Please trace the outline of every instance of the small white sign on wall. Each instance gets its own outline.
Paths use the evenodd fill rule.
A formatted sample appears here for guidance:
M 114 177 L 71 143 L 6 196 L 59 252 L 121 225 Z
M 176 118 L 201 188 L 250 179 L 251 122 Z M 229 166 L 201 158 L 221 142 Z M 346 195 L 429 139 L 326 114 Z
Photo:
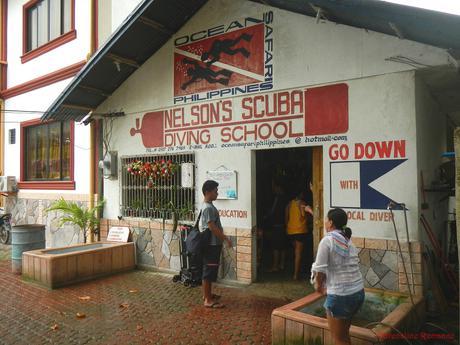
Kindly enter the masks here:
M 129 227 L 111 227 L 108 234 L 107 241 L 116 242 L 124 242 L 124 243 L 128 242 L 128 240 L 130 232 Z
M 218 199 L 230 199 L 232 200 L 237 199 L 237 172 L 233 170 L 216 170 L 212 171 L 207 171 L 207 179 L 215 181 L 219 183 L 218 190 Z
M 194 170 L 193 172 L 194 164 L 192 163 L 182 163 L 181 166 L 181 187 L 186 188 L 192 188 L 194 185 Z

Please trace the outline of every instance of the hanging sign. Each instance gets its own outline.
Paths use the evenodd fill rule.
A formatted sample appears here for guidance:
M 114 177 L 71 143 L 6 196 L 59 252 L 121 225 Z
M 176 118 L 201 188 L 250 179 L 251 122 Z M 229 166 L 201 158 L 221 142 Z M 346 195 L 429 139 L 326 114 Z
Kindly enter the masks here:
M 207 171 L 207 179 L 215 181 L 219 183 L 218 190 L 219 195 L 217 199 L 230 199 L 232 200 L 237 199 L 237 172 L 232 170 L 215 170 L 213 171 Z

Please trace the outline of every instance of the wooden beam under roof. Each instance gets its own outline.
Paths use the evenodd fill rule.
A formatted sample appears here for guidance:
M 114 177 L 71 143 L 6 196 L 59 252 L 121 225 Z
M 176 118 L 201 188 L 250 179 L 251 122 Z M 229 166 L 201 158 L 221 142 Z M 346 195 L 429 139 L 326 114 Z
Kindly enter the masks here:
M 116 62 L 123 64 L 128 65 L 137 69 L 138 68 L 141 66 L 134 60 L 122 57 L 112 53 L 109 53 L 104 56 Z
M 169 36 L 173 36 L 173 32 L 165 27 L 165 26 L 155 21 L 144 16 L 142 16 L 139 18 L 139 22 L 141 22 L 141 23 L 151 27 Z
M 106 92 L 100 89 L 84 85 L 80 84 L 77 87 L 95 94 L 105 97 L 110 97 L 111 95 L 110 93 L 106 93 Z
M 92 111 L 95 109 L 90 107 L 80 105 L 65 103 L 64 105 L 64 102 L 61 106 L 66 108 L 79 110 Z

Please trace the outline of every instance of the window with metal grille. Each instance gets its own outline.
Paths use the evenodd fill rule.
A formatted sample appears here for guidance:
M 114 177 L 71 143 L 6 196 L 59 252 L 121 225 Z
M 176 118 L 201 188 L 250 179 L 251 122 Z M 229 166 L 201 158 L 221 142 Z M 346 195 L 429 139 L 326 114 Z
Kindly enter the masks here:
M 159 219 L 173 219 L 173 214 L 176 214 L 177 220 L 188 221 L 193 221 L 195 217 L 195 192 L 194 183 L 189 187 L 182 187 L 182 163 L 195 163 L 195 157 L 193 153 L 180 153 L 177 154 L 126 156 L 121 157 L 122 172 L 121 173 L 121 212 L 122 216 L 131 217 L 137 217 Z M 147 162 L 149 167 L 155 165 L 155 162 L 160 163 L 169 161 L 174 165 L 174 173 L 169 176 L 157 178 L 152 178 L 151 176 L 133 171 L 132 167 L 138 163 L 143 167 Z

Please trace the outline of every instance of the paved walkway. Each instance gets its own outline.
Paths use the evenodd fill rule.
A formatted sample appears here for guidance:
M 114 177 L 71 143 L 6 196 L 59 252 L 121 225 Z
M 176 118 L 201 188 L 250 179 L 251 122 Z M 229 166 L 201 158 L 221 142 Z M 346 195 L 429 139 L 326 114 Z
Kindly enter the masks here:
M 179 284 L 172 283 L 169 275 L 144 271 L 135 271 L 59 289 L 51 290 L 23 281 L 21 277 L 11 273 L 9 260 L 2 260 L 0 264 L 0 344 L 112 344 L 271 344 L 270 316 L 273 309 L 286 303 L 285 299 L 262 296 L 254 293 L 253 289 L 237 288 L 219 286 L 216 292 L 222 295 L 222 302 L 227 305 L 224 309 L 206 309 L 201 304 L 201 288 L 186 288 Z M 77 314 L 84 314 L 85 317 L 78 318 Z

